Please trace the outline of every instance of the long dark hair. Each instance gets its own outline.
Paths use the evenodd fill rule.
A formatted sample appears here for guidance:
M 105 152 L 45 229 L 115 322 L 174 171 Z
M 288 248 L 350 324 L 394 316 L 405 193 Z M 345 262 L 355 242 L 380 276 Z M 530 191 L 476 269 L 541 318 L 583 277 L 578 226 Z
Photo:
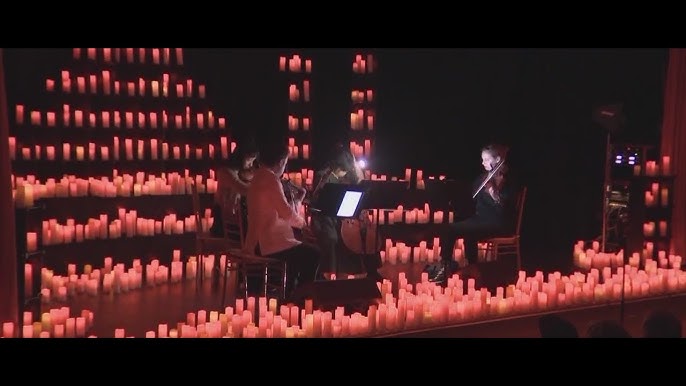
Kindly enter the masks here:
M 244 169 L 244 162 L 246 158 L 252 157 L 256 157 L 260 154 L 254 140 L 250 139 L 247 139 L 237 144 L 235 151 L 231 153 L 225 164 L 228 168 L 240 171 Z
M 337 169 L 344 170 L 348 172 L 354 172 L 355 166 L 355 161 L 354 157 L 350 151 L 342 144 L 338 143 L 334 147 L 332 154 L 332 156 L 329 160 L 325 165 L 325 168 L 334 171 Z

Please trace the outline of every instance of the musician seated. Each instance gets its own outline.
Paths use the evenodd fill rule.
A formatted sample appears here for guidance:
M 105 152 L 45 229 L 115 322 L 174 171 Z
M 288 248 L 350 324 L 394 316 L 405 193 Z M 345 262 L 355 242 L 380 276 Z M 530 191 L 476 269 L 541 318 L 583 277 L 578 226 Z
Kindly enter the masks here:
M 286 143 L 278 142 L 272 142 L 265 145 L 260 154 L 260 167 L 256 170 L 247 195 L 248 229 L 244 250 L 250 253 L 256 253 L 261 256 L 287 261 L 287 279 L 286 288 L 287 298 L 296 286 L 314 281 L 319 259 L 319 251 L 314 247 L 302 243 L 295 238 L 292 227 L 303 228 L 306 224 L 305 219 L 296 212 L 293 206 L 287 202 L 280 178 L 284 172 L 288 158 L 288 147 Z
M 214 196 L 214 204 L 212 210 L 212 215 L 214 219 L 210 232 L 213 237 L 226 237 L 225 229 L 236 231 L 231 233 L 238 233 L 238 221 L 241 221 L 244 234 L 247 227 L 247 218 L 237 219 L 238 206 L 242 205 L 245 210 L 245 200 L 255 167 L 255 162 L 258 156 L 258 151 L 253 141 L 247 140 L 240 143 L 223 166 L 217 167 L 217 189 Z
M 323 187 L 329 184 L 358 184 L 363 178 L 363 173 L 357 164 L 354 155 L 342 145 L 337 144 L 334 149 L 332 156 L 326 163 L 324 168 L 317 172 L 314 186 L 313 197 L 313 201 L 316 201 Z M 337 250 L 339 246 L 339 234 L 341 227 L 341 221 L 336 217 L 332 217 L 321 214 L 313 213 L 311 221 L 312 230 L 322 253 L 322 262 L 319 268 L 320 272 L 336 272 L 338 266 L 337 255 Z
M 513 234 L 515 222 L 515 199 L 516 191 L 511 180 L 507 176 L 507 165 L 503 164 L 508 149 L 499 145 L 490 145 L 483 148 L 481 152 L 482 165 L 486 171 L 475 181 L 474 188 L 475 193 L 491 173 L 491 171 L 503 160 L 503 163 L 478 193 L 475 198 L 476 210 L 474 215 L 468 219 L 451 224 L 442 233 L 440 237 L 441 257 L 442 262 L 441 267 L 434 271 L 430 280 L 436 282 L 443 282 L 458 269 L 453 259 L 453 250 L 456 238 L 464 238 L 465 256 L 469 264 L 462 273 L 466 276 L 478 277 L 479 273 L 476 265 L 478 258 L 478 241 L 488 238 L 509 235 Z

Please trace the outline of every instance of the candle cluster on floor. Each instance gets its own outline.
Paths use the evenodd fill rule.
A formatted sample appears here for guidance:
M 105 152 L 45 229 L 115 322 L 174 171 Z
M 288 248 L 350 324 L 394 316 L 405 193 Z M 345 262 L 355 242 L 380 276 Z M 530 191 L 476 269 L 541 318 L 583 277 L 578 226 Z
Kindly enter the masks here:
M 84 338 L 89 330 L 93 327 L 94 313 L 89 310 L 82 310 L 79 316 L 71 315 L 71 308 L 65 307 L 51 309 L 45 312 L 40 315 L 40 321 L 34 322 L 33 313 L 29 311 L 23 312 L 23 319 L 21 323 L 21 329 L 17 329 L 14 323 L 10 322 L 3 323 L 2 338 L 13 338 L 17 337 L 28 338 Z
M 654 261 L 650 257 L 654 255 L 654 246 L 653 242 L 646 242 L 642 251 L 632 253 L 628 258 L 624 256 L 624 251 L 621 250 L 616 253 L 606 252 L 600 252 L 600 243 L 597 241 L 590 242 L 590 248 L 585 241 L 581 240 L 574 245 L 573 252 L 573 260 L 574 266 L 584 270 L 589 270 L 592 268 L 600 269 L 608 267 L 616 268 L 622 266 L 625 262 L 632 267 L 646 267 L 649 261 Z M 681 268 L 682 264 L 682 256 L 671 254 L 668 255 L 666 251 L 660 250 L 657 255 L 657 260 L 654 262 L 661 268 Z

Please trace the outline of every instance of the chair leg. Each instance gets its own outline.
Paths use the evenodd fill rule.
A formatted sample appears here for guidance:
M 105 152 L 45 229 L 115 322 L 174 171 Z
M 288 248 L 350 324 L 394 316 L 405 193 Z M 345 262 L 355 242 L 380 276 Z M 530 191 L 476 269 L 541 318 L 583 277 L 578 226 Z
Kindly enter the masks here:
M 520 271 L 521 271 L 521 263 L 520 244 L 518 239 L 516 242 L 516 258 L 517 270 Z
M 269 266 L 265 265 L 264 270 L 264 276 L 263 293 L 264 297 L 267 297 L 268 293 L 268 271 L 269 273 L 268 267 Z
M 286 297 L 287 278 L 287 264 L 285 261 L 283 264 L 282 284 L 281 293 L 282 291 L 282 299 L 285 299 Z
M 219 309 L 223 310 L 225 306 L 226 294 L 227 287 L 229 276 L 229 271 L 230 273 L 229 266 L 230 262 L 227 261 L 226 264 L 224 275 L 224 280 L 222 294 L 221 308 Z

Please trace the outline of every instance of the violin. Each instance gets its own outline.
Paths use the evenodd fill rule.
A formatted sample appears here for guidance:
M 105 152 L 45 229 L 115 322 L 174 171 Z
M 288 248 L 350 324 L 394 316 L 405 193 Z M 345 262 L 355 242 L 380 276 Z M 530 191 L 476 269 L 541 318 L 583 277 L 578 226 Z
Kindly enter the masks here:
M 293 205 L 297 203 L 301 203 L 307 193 L 306 189 L 297 186 L 287 179 L 280 179 L 283 187 L 285 197 L 289 204 Z
M 474 199 L 485 187 L 493 187 L 497 189 L 497 187 L 501 182 L 505 172 L 506 172 L 505 161 L 503 158 L 498 164 L 489 171 L 487 175 L 483 181 L 473 194 L 472 198 Z

